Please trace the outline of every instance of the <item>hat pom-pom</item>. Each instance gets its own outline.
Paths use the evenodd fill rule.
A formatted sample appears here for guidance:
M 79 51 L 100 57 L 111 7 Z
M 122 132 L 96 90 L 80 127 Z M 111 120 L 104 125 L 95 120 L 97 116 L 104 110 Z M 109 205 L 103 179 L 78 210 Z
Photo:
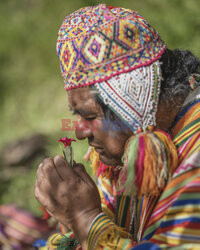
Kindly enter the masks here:
M 176 168 L 178 163 L 178 158 L 176 148 L 168 134 L 160 130 L 156 130 L 152 132 L 146 132 L 137 134 L 133 136 L 127 141 L 123 158 L 124 165 L 120 173 L 117 185 L 119 194 L 136 195 L 134 196 L 141 197 L 142 195 L 149 196 L 147 195 L 157 196 L 161 193 L 166 184 Z

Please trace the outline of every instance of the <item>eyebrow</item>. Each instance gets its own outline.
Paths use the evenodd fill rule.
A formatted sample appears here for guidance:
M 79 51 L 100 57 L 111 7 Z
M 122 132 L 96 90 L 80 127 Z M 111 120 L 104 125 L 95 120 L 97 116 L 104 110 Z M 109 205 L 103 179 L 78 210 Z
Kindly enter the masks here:
M 96 115 L 96 111 L 94 114 L 94 112 L 84 111 L 86 110 L 79 108 L 81 109 L 74 109 L 70 106 L 68 106 L 70 111 L 74 114 L 76 114 L 80 115 L 84 117 L 85 116 L 92 115 Z

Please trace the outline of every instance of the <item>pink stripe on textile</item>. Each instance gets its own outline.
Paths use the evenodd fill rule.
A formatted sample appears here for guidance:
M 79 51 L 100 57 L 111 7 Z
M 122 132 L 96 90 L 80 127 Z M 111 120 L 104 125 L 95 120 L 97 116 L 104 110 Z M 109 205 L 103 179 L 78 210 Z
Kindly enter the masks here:
M 110 166 L 109 166 L 105 164 L 103 164 L 100 160 L 100 162 L 97 172 L 96 176 L 99 177 L 100 174 L 104 174 L 105 172 Z
M 160 208 L 159 206 L 159 209 L 155 209 L 157 210 L 152 214 L 151 219 L 151 220 L 156 216 L 157 216 L 161 213 L 162 213 L 163 210 L 171 206 L 171 204 L 175 201 L 178 196 L 177 194 L 170 202 L 169 200 L 167 204 L 163 204 Z
M 7 235 L 16 239 L 27 244 L 32 244 L 36 239 L 36 237 L 32 236 L 30 231 L 28 229 L 25 233 L 17 229 L 12 227 L 12 226 L 8 225 L 10 226 L 6 226 L 5 231 L 5 232 Z M 40 235 L 38 232 L 38 237 L 40 237 Z
M 193 169 L 191 168 L 196 168 L 196 166 L 190 163 L 185 163 L 187 164 L 182 164 L 178 169 L 173 175 L 172 178 L 175 178 L 173 177 L 179 174 L 179 173 L 185 171 Z
M 138 188 L 140 188 L 142 184 L 144 168 L 144 158 L 145 154 L 144 149 L 144 140 L 143 136 L 140 136 L 139 139 L 139 144 L 138 153 L 139 157 L 138 157 L 135 165 L 136 179 L 136 183 Z
M 191 138 L 187 140 L 183 145 L 179 147 L 177 151 L 179 156 L 180 155 L 181 155 L 184 150 L 190 142 L 192 138 Z
M 200 187 L 200 181 L 196 180 L 198 181 L 193 181 L 193 182 L 186 185 L 185 187 L 187 188 L 196 187 Z

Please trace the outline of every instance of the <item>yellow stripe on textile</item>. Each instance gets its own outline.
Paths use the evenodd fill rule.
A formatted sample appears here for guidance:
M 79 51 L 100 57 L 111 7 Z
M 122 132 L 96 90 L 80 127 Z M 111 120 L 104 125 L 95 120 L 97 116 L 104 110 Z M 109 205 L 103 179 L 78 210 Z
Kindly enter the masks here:
M 177 245 L 187 243 L 189 242 L 194 243 L 200 243 L 200 240 L 195 242 L 192 238 L 191 240 L 189 239 L 185 239 L 181 238 L 181 236 L 185 237 L 184 236 L 183 234 L 179 234 L 173 237 L 171 237 L 167 235 L 160 234 L 158 235 L 154 235 L 152 238 L 152 243 L 155 238 L 156 241 L 165 242 L 168 246 L 169 248 L 169 245 Z
M 52 235 L 48 238 L 47 243 L 48 250 L 52 250 L 57 249 L 59 242 L 63 236 L 63 234 L 57 233 Z
M 189 129 L 182 133 L 174 139 L 174 144 L 176 145 L 188 137 L 189 138 L 191 134 L 192 134 L 199 130 L 199 125 L 200 124 L 196 123 L 194 125 L 189 128 Z
M 35 238 L 39 238 L 41 235 L 42 234 L 38 231 L 34 229 L 28 227 L 20 223 L 15 220 L 11 219 L 9 219 L 7 223 L 8 223 L 8 225 L 20 232 L 24 233 L 25 234 L 30 235 Z
M 130 236 L 123 228 L 119 227 L 115 224 L 112 221 L 109 217 L 102 213 L 94 220 L 91 226 L 88 236 L 88 250 L 101 249 L 101 248 L 110 250 L 115 248 L 118 249 L 123 249 L 122 247 L 124 244 L 132 246 L 133 242 L 130 240 Z

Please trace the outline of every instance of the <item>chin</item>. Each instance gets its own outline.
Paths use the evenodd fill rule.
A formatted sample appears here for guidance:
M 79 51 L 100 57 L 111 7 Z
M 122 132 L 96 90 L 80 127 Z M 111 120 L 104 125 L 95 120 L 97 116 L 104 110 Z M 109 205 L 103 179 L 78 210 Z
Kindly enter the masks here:
M 104 164 L 111 166 L 122 166 L 123 165 L 121 161 L 105 156 L 107 155 L 101 154 L 99 156 L 100 161 Z

